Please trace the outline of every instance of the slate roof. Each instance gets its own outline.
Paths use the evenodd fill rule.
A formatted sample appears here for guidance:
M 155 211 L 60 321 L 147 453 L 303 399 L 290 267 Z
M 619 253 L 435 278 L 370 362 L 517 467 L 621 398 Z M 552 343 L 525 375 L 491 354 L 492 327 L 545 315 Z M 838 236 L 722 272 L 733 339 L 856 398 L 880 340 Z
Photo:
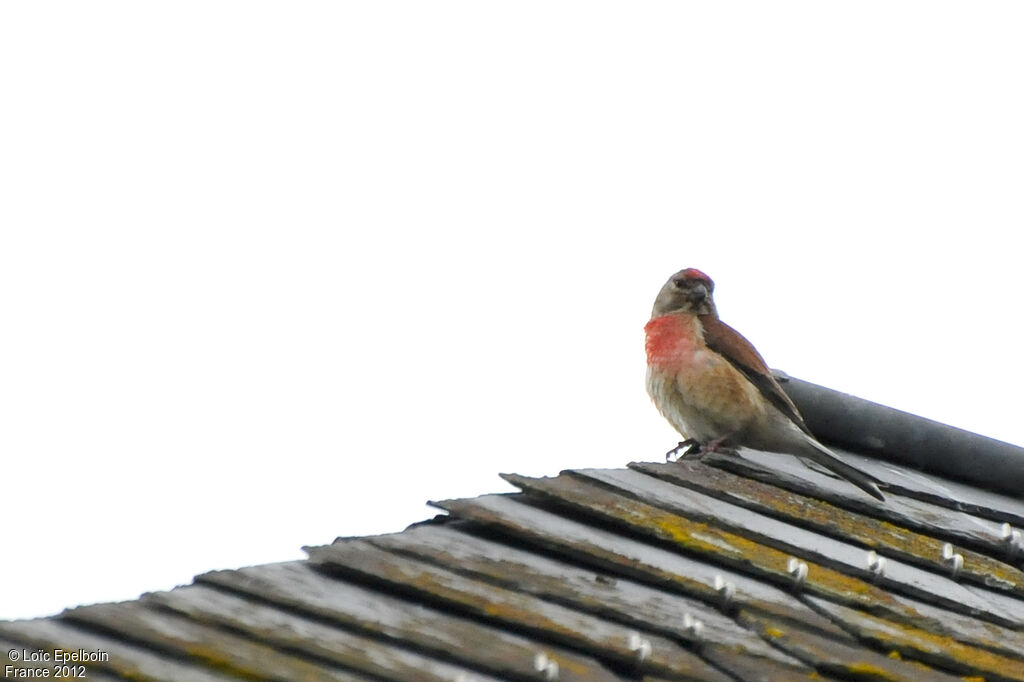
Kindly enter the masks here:
M 399 680 L 461 682 L 499 680 L 868 680 L 1024 680 L 1024 498 L 1024 450 L 795 380 L 784 384 L 820 438 L 847 446 L 846 459 L 889 483 L 884 504 L 789 457 L 749 451 L 670 463 L 634 463 L 623 469 L 567 471 L 552 479 L 505 475 L 522 492 L 434 503 L 447 513 L 392 535 L 339 539 L 329 546 L 307 548 L 308 559 L 204 574 L 188 586 L 145 595 L 137 601 L 80 607 L 50 618 L 0 623 L 0 670 L 10 679 L 52 668 L 52 662 L 6 661 L 6 651 L 105 651 L 110 660 L 86 664 L 87 680 Z

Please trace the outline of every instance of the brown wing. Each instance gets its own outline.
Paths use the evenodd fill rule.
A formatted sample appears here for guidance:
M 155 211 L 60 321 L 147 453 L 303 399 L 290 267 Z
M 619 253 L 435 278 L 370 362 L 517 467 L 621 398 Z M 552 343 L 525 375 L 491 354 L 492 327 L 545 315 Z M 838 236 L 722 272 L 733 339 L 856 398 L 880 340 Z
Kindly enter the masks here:
M 788 417 L 807 434 L 813 436 L 793 402 L 783 390 L 771 373 L 762 357 L 749 341 L 738 332 L 713 315 L 703 315 L 699 317 L 704 329 L 704 335 L 707 346 L 724 357 L 747 377 L 771 403 Z

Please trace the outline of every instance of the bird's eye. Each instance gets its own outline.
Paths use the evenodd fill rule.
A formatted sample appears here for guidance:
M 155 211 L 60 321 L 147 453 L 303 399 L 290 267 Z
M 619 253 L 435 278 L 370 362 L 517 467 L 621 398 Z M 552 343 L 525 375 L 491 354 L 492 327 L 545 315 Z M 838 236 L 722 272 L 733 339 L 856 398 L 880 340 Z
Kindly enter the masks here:
M 679 289 L 681 289 L 685 288 L 686 284 L 686 280 L 684 279 L 675 279 L 673 282 L 675 287 Z

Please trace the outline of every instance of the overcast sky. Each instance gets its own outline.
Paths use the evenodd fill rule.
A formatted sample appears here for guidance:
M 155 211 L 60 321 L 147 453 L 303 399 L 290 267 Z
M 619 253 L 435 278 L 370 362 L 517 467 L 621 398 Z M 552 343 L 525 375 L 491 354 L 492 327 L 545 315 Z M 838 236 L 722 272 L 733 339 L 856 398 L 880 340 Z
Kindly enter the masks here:
M 436 513 L 425 501 L 508 490 L 497 473 L 552 474 L 569 467 L 620 467 L 632 460 L 658 460 L 678 439 L 644 393 L 643 328 L 659 286 L 677 269 L 698 266 L 714 278 L 720 315 L 754 342 L 770 364 L 798 377 L 1021 445 L 1021 291 L 1024 166 L 1024 5 L 1010 2 L 505 2 L 178 2 L 4 3 L 0 11 L 0 483 L 0 618 L 27 617 L 173 587 L 207 570 L 301 558 L 301 546 L 353 535 L 393 532 Z

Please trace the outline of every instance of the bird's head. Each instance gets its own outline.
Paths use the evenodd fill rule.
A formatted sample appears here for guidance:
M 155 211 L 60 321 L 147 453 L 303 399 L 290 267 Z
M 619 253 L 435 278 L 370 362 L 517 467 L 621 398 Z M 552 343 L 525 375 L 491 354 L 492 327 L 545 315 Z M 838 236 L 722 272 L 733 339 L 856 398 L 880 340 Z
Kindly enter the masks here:
M 714 285 L 713 281 L 705 274 L 699 270 L 692 268 L 688 268 L 676 273 L 669 278 L 659 293 L 655 301 L 652 313 L 652 318 L 673 313 L 681 313 L 699 315 L 717 315 L 712 296 Z

